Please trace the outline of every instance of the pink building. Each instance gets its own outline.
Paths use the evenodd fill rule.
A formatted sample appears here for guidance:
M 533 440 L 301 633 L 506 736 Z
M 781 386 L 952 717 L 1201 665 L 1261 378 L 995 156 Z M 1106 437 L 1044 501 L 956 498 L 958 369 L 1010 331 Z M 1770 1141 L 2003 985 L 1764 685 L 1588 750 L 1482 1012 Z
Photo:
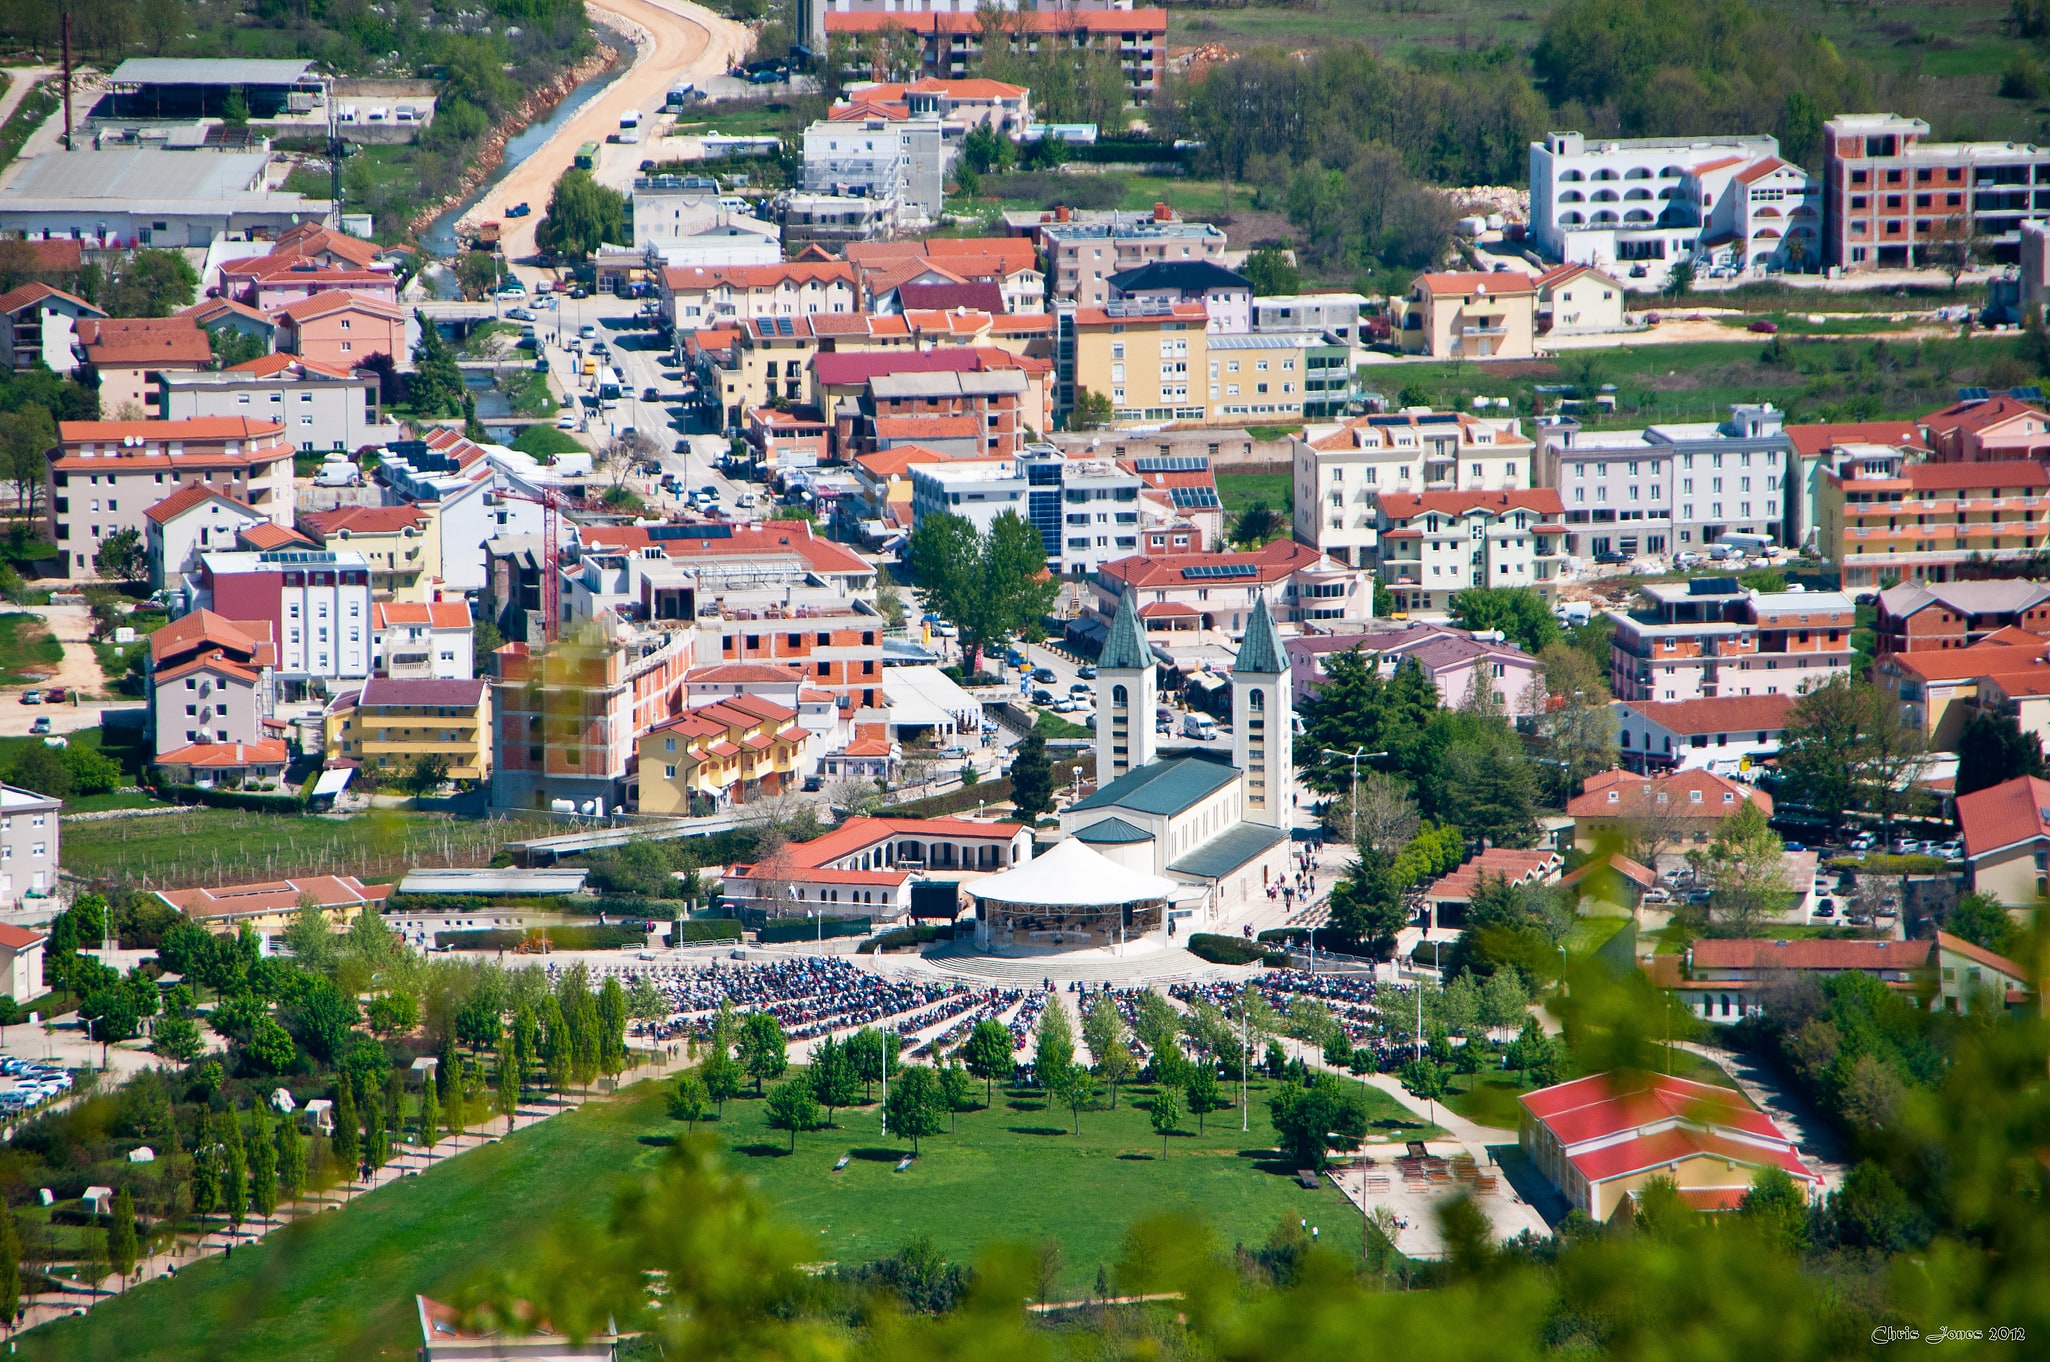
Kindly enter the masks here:
M 1391 677 L 1405 660 L 1414 660 L 1436 687 L 1443 705 L 1458 707 L 1474 692 L 1476 676 L 1505 714 L 1532 714 L 1544 692 L 1538 660 L 1507 642 L 1477 637 L 1468 631 L 1447 626 L 1414 623 L 1366 632 L 1309 635 L 1286 640 L 1294 699 L 1298 705 L 1322 686 L 1329 657 L 1356 648 L 1373 660 L 1382 674 Z
M 401 361 L 407 354 L 405 312 L 390 302 L 350 291 L 336 291 L 309 297 L 279 308 L 273 315 L 280 327 L 279 349 L 309 360 L 344 368 L 359 367 L 375 354 L 385 354 Z

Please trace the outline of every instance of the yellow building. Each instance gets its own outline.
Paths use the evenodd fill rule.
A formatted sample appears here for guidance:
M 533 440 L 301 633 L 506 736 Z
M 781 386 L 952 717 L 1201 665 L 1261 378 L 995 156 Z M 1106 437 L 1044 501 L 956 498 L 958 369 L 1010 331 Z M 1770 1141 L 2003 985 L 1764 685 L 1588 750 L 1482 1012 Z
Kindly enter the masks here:
M 1448 358 L 1531 358 L 1534 354 L 1538 289 L 1528 276 L 1513 271 L 1492 273 L 1465 272 L 1420 275 L 1408 296 L 1394 303 L 1394 323 L 1402 352 Z
M 391 506 L 344 506 L 328 511 L 310 512 L 298 517 L 298 528 L 327 549 L 361 552 L 369 566 L 374 599 L 424 602 L 431 599 L 432 587 L 441 562 L 439 511 L 434 503 Z
M 779 793 L 800 777 L 808 731 L 799 724 L 796 710 L 750 695 L 740 695 L 686 712 L 655 726 L 639 738 L 639 811 L 646 814 L 690 814 L 693 797 L 720 805 L 743 804 L 760 795 Z
M 366 885 L 353 876 L 316 875 L 301 878 L 228 886 L 161 891 L 156 896 L 200 926 L 216 933 L 233 934 L 245 925 L 264 936 L 286 931 L 306 903 L 323 908 L 336 931 L 344 930 L 366 908 L 376 908 L 393 892 L 393 885 Z
M 392 777 L 411 770 L 421 757 L 438 756 L 446 763 L 449 779 L 482 781 L 490 775 L 491 704 L 489 683 L 481 679 L 405 679 L 373 677 L 350 703 L 346 697 L 328 709 L 325 720 L 329 765 L 352 761 L 365 770 Z
M 2050 522 L 2050 473 L 2035 462 L 1910 463 L 1912 451 L 1889 445 L 1848 444 L 1829 451 L 1834 464 L 1823 468 L 1817 493 L 1817 551 L 1839 568 L 1844 591 L 1875 587 L 1894 580 L 1934 583 L 1955 580 L 1967 564 L 2029 561 L 2045 544 Z
M 1109 397 L 1115 425 L 1209 420 L 1207 391 L 1210 354 L 1206 307 L 1200 303 L 1153 303 L 1127 302 L 1106 307 L 1077 309 L 1074 315 L 1073 399 L 1079 401 L 1082 392 Z

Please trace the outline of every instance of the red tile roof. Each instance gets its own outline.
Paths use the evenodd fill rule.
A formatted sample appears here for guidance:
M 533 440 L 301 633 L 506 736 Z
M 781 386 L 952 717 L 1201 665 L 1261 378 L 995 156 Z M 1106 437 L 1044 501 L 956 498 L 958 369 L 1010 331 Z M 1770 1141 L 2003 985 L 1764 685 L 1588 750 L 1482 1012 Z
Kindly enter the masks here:
M 326 291 L 288 304 L 275 310 L 273 316 L 295 322 L 304 322 L 339 311 L 354 310 L 388 320 L 403 320 L 405 316 L 403 309 L 379 299 L 344 289 Z
M 59 299 L 97 318 L 104 318 L 106 314 L 102 310 L 74 295 L 40 282 L 31 282 L 0 295 L 0 313 L 14 313 L 34 303 L 39 303 L 52 298 Z
M 429 603 L 407 602 L 378 602 L 373 604 L 372 627 L 378 629 L 399 626 L 422 626 L 447 629 L 472 628 L 472 618 L 468 601 L 456 599 Z
M 1278 539 L 1254 551 L 1174 554 L 1158 556 L 1138 555 L 1107 562 L 1101 572 L 1136 589 L 1216 585 L 1215 580 L 1203 580 L 1185 575 L 1189 569 L 1236 565 L 1253 566 L 1256 575 L 1225 579 L 1235 584 L 1271 583 L 1285 579 L 1298 570 L 1313 568 L 1326 561 L 1317 550 L 1288 539 Z
M 1427 273 L 1416 278 L 1416 287 L 1432 294 L 1463 294 L 1518 295 L 1534 293 L 1535 285 L 1528 276 L 1516 271 L 1496 272 L 1467 272 Z
M 897 836 L 991 839 L 1011 840 L 1023 825 L 1012 823 L 987 823 L 948 817 L 932 819 L 856 817 L 846 820 L 831 831 L 808 842 L 788 846 L 787 859 L 794 868 L 814 869 Z M 862 755 L 855 752 L 858 743 L 849 746 L 848 755 Z M 867 755 L 882 755 L 889 750 L 885 741 L 881 751 Z
M 209 365 L 213 359 L 209 336 L 188 316 L 145 319 L 80 319 L 76 333 L 91 365 L 106 367 L 135 367 L 151 364 L 174 365 Z
M 2029 415 L 2050 423 L 2050 414 L 2037 407 L 2005 395 L 1998 395 L 1982 400 L 1956 403 L 1920 418 L 1921 425 L 1933 435 L 1946 434 L 1958 431 L 1976 431 L 2012 419 Z
M 160 891 L 158 896 L 196 922 L 289 911 L 307 897 L 326 909 L 349 909 L 384 901 L 393 891 L 393 885 L 367 885 L 352 876 L 318 875 L 285 880 L 219 887 Z M 215 744 L 232 748 L 236 744 Z
M 840 574 L 873 572 L 871 565 L 845 546 L 816 536 L 806 521 L 766 521 L 760 528 L 736 524 L 722 537 L 652 539 L 647 526 L 581 526 L 578 532 L 587 549 L 635 550 L 650 547 L 659 548 L 671 560 L 775 557 L 782 554 L 796 554 L 817 571 Z
M 262 521 L 242 528 L 238 537 L 252 549 L 259 551 L 267 551 L 291 545 L 311 545 L 313 541 L 296 531 L 269 521 Z
M 1738 969 L 1759 971 L 1782 969 L 1820 972 L 1861 971 L 1910 971 L 1930 965 L 1932 944 L 1928 941 L 1719 938 L 1701 938 L 1694 942 L 1689 957 L 1697 969 Z
M 785 683 L 802 680 L 802 669 L 793 664 L 786 666 L 748 662 L 744 663 L 719 663 L 691 669 L 683 678 L 686 685 L 702 683 Z
M 1936 937 L 1936 944 L 1941 950 L 1961 955 L 2023 984 L 2030 982 L 2023 965 L 1964 939 L 1939 930 Z
M 239 623 L 204 608 L 183 616 L 159 629 L 149 636 L 152 661 L 161 666 L 189 652 L 208 647 L 220 647 L 246 656 L 255 654 L 258 639 Z
M 1688 735 L 1763 731 L 1769 733 L 1783 730 L 1796 698 L 1788 695 L 1714 697 L 1672 702 L 1626 701 L 1627 707 L 1671 732 Z
M 70 421 L 59 422 L 59 439 L 66 445 L 85 443 L 118 444 L 122 439 L 140 436 L 154 443 L 249 441 L 282 435 L 284 427 L 278 422 L 246 417 L 198 417 L 172 421 L 126 420 Z
M 474 709 L 483 703 L 489 683 L 483 679 L 373 677 L 364 683 L 357 702 L 362 709 L 379 706 L 412 707 L 426 706 Z
M 2025 776 L 1957 797 L 1956 804 L 1967 856 L 1973 858 L 2041 838 L 2050 838 L 2050 782 L 2038 777 Z
M 1947 490 L 1975 490 L 2001 488 L 2036 489 L 2050 487 L 2050 470 L 2025 459 L 1993 462 L 1934 464 L 1910 464 L 1903 468 L 1902 475 L 1916 491 Z
M 664 285 L 673 292 L 723 287 L 741 289 L 774 288 L 786 283 L 795 285 L 844 283 L 851 288 L 858 283 L 854 265 L 845 261 L 787 261 L 777 264 L 722 266 L 671 266 L 662 271 Z
M 286 743 L 279 739 L 267 739 L 257 742 L 200 743 L 181 747 L 156 759 L 159 765 L 228 769 L 235 769 L 253 766 L 283 766 L 290 760 Z
M 1886 421 L 1789 424 L 1783 429 L 1801 456 L 1818 457 L 1834 446 L 1857 444 L 1873 444 L 1924 448 L 1920 430 L 1913 421 L 1894 420 Z
M 11 924 L 0 924 L 0 946 L 16 953 L 48 939 L 45 934 Z
M 144 510 L 145 517 L 158 524 L 164 524 L 193 509 L 211 502 L 217 501 L 261 519 L 261 513 L 246 504 L 202 484 L 189 484 Z
M 298 517 L 299 527 L 324 544 L 329 537 L 347 537 L 351 535 L 387 535 L 424 527 L 427 514 L 415 505 L 390 506 L 342 506 L 331 510 L 308 512 Z
M 982 78 L 948 79 L 926 77 L 910 83 L 885 83 L 865 86 L 852 91 L 852 97 L 888 101 L 902 101 L 907 93 L 930 93 L 957 100 L 986 100 L 1017 99 L 1027 94 L 1027 87 Z
M 1660 776 L 1648 776 L 1612 769 L 1587 778 L 1582 793 L 1568 800 L 1565 813 L 1575 818 L 1633 816 L 1652 811 L 1719 819 L 1736 810 L 1747 798 L 1769 816 L 1773 810 L 1772 797 L 1764 792 L 1701 769 L 1683 770 Z M 1661 794 L 1667 798 L 1662 806 L 1657 800 Z
M 1793 169 L 1788 163 L 1776 157 L 1766 157 L 1754 162 L 1736 175 L 1736 181 L 1748 185 L 1781 169 Z

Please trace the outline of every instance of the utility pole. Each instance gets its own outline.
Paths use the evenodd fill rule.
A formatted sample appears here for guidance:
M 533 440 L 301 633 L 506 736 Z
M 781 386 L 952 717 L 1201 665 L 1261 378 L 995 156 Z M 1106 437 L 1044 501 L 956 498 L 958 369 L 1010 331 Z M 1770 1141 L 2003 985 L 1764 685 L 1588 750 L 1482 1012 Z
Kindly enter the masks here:
M 1242 1026 L 1242 1133 L 1249 1132 L 1249 1011 L 1242 997 L 1241 1002 Z
M 64 113 L 64 146 L 67 151 L 73 150 L 72 77 L 72 62 L 70 41 L 71 17 L 68 7 L 61 17 L 62 67 L 62 98 Z

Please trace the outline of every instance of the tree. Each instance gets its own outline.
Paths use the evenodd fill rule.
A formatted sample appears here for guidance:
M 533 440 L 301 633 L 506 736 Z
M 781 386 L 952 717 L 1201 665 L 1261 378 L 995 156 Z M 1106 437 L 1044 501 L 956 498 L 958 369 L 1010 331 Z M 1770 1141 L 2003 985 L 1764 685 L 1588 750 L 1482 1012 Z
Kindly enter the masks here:
M 1839 826 L 1846 811 L 1855 808 L 1876 813 L 1885 824 L 1908 809 L 1917 797 L 1916 783 L 1929 761 L 1920 726 L 1904 719 L 1900 707 L 1883 691 L 1865 682 L 1839 679 L 1803 694 L 1790 712 L 1779 764 L 1790 796 Z
M 900 1073 L 891 1087 L 886 1106 L 886 1113 L 889 1129 L 897 1135 L 911 1139 L 913 1156 L 917 1156 L 919 1139 L 940 1133 L 943 1097 L 938 1077 L 928 1065 L 908 1065 Z
M 943 1104 L 949 1117 L 949 1130 L 951 1134 L 957 1127 L 955 1118 L 959 1112 L 969 1109 L 972 1093 L 972 1078 L 959 1062 L 951 1062 L 937 1068 L 936 1072 L 940 1087 Z
M 105 537 L 93 558 L 95 570 L 102 577 L 118 579 L 131 584 L 145 580 L 148 575 L 148 558 L 139 530 L 129 526 Z
M 740 1061 L 747 1074 L 755 1080 L 758 1096 L 762 1096 L 764 1079 L 781 1077 L 788 1067 L 787 1040 L 776 1018 L 770 1013 L 759 1011 L 748 1014 L 742 1025 L 739 1040 Z
M 2023 733 L 2015 717 L 2001 710 L 1976 709 L 1968 716 L 1959 736 L 1955 794 L 1961 796 L 2023 776 L 2043 776 L 2044 768 L 2040 739 L 2033 733 Z
M 152 1052 L 180 1064 L 189 1063 L 203 1053 L 204 1043 L 196 1024 L 191 1017 L 182 1015 L 166 1015 L 153 1026 L 150 1048 Z
M 820 1039 L 813 1048 L 808 1076 L 817 1101 L 827 1110 L 829 1123 L 837 1109 L 853 1105 L 855 1098 L 855 1088 L 859 1080 L 846 1047 L 836 1042 L 828 1035 Z
M 1675 261 L 1669 272 L 1664 291 L 1668 297 L 1676 300 L 1683 297 L 1692 290 L 1695 280 L 1695 271 L 1691 260 L 1681 259 Z
M 813 1128 L 819 1121 L 819 1105 L 808 1083 L 800 1078 L 778 1084 L 769 1095 L 767 1106 L 767 1121 L 772 1128 L 790 1131 L 790 1152 L 794 1152 L 796 1132 Z
M 986 1104 L 993 1105 L 993 1083 L 999 1077 L 1009 1080 L 1015 1067 L 1013 1042 L 1009 1029 L 995 1018 L 985 1018 L 977 1022 L 961 1049 L 960 1053 L 970 1074 L 986 1082 Z
M 427 1151 L 431 1161 L 433 1146 L 438 1143 L 441 1112 L 434 1082 L 430 1081 L 424 1084 L 420 1099 L 417 1124 L 417 1143 Z
M 1190 1066 L 1185 1076 L 1183 1094 L 1186 1110 L 1198 1118 L 1200 1134 L 1203 1128 L 1203 1119 L 1207 1113 L 1226 1105 L 1220 1090 L 1214 1065 L 1207 1062 Z
M 700 1065 L 700 1072 L 708 1093 L 722 1117 L 725 1102 L 737 1096 L 745 1074 L 739 1063 L 722 1048 L 715 1047 Z
M 1074 1034 L 1065 1009 L 1055 1000 L 1045 1007 L 1038 1022 L 1034 1055 L 1035 1078 L 1052 1095 L 1059 1080 L 1074 1064 Z
M 261 1100 L 252 1107 L 252 1127 L 248 1148 L 248 1162 L 252 1205 L 260 1218 L 267 1220 L 275 1213 L 278 1202 L 278 1150 L 269 1109 Z
M 98 304 L 112 316 L 126 318 L 162 318 L 193 303 L 199 282 L 198 275 L 182 253 L 173 249 L 137 249 L 107 284 Z
M 302 968 L 315 971 L 325 970 L 332 962 L 337 948 L 335 935 L 328 912 L 311 896 L 302 896 L 293 919 L 283 935 L 285 945 Z
M 1255 549 L 1287 531 L 1287 521 L 1269 506 L 1264 499 L 1255 499 L 1236 519 L 1228 534 L 1231 544 Z
M 520 1071 L 513 1034 L 508 1031 L 501 1035 L 497 1051 L 494 1075 L 493 1110 L 507 1119 L 507 1133 L 510 1134 L 517 1110 L 521 1086 Z
M 1285 296 L 1301 293 L 1301 274 L 1296 266 L 1280 248 L 1262 247 L 1250 252 L 1238 271 L 1252 282 L 1255 296 Z
M 465 389 L 460 369 L 453 350 L 433 321 L 416 312 L 420 335 L 413 352 L 414 370 L 406 380 L 407 400 L 416 412 L 426 417 L 444 417 L 460 414 Z
M 56 424 L 49 409 L 32 404 L 15 411 L 0 412 L 0 475 L 13 484 L 18 512 L 26 519 L 36 515 L 49 474 L 48 452 L 58 444 Z
M 279 1124 L 277 1168 L 277 1190 L 283 1198 L 295 1198 L 305 1189 L 308 1173 L 306 1142 L 295 1122 L 289 1119 Z
M 1608 684 L 1606 659 L 1598 660 L 1562 639 L 1546 645 L 1539 654 L 1544 686 L 1532 692 L 1540 703 L 1536 713 L 1540 734 L 1546 742 L 1547 754 L 1557 765 L 1546 769 L 1559 773 L 1562 799 L 1576 793 L 1587 776 L 1616 765 L 1619 724 L 1614 713 Z
M 1112 423 L 1115 414 L 1109 395 L 1082 387 L 1077 389 L 1074 405 L 1068 417 L 1069 428 L 1077 432 L 1106 428 Z
M 455 271 L 458 286 L 463 297 L 470 300 L 487 299 L 497 290 L 503 277 L 504 263 L 502 257 L 490 251 L 470 250 L 459 255 Z
M 418 1024 L 419 1010 L 417 998 L 406 992 L 391 992 L 372 998 L 367 1010 L 367 1021 L 373 1033 L 389 1038 L 411 1031 Z
M 1086 1067 L 1075 1063 L 1069 1063 L 1044 1082 L 1050 1099 L 1068 1107 L 1074 1120 L 1074 1133 L 1079 1137 L 1079 1112 L 1091 1105 L 1097 1094 L 1098 1088 L 1094 1077 Z
M 420 754 L 405 771 L 399 781 L 400 788 L 417 797 L 426 797 L 437 793 L 448 780 L 450 767 L 446 757 L 437 753 Z
M 1399 1078 L 1405 1090 L 1412 1096 L 1431 1104 L 1445 1096 L 1447 1084 L 1443 1067 L 1429 1058 L 1416 1058 L 1405 1064 L 1399 1073 Z
M 1449 604 L 1456 624 L 1471 631 L 1500 631 L 1514 644 L 1528 653 L 1536 654 L 1561 637 L 1561 626 L 1543 597 L 1533 588 L 1477 587 L 1454 593 Z
M 1289 1082 L 1278 1085 L 1269 1099 L 1271 1117 L 1284 1149 L 1297 1168 L 1321 1169 L 1326 1163 L 1329 1138 L 1333 1135 L 1357 1140 L 1366 1132 L 1366 1110 L 1361 1086 L 1321 1072 L 1306 1085 Z
M 610 1076 L 616 1076 L 626 1068 L 625 1034 L 628 1020 L 628 1007 L 625 993 L 615 976 L 608 975 L 597 990 L 594 1002 L 598 1026 L 598 1061 L 601 1071 Z
M 20 1311 L 22 1302 L 21 1277 L 22 1245 L 16 1220 L 11 1208 L 0 1200 L 0 1320 L 12 1321 Z
M 1854 1167 L 1840 1188 L 1827 1199 L 1827 1220 L 1837 1241 L 1848 1247 L 1873 1249 L 1886 1254 L 1911 1247 L 1925 1237 L 1926 1228 L 1914 1206 L 1897 1181 L 1880 1165 L 1867 1159 Z
M 134 1272 L 138 1257 L 138 1243 L 134 1202 L 129 1188 L 124 1185 L 117 1191 L 112 1210 L 112 1220 L 107 1235 L 107 1252 L 109 1264 L 121 1278 L 124 1292 L 127 1277 Z
M 1046 752 L 1044 735 L 1034 728 L 1015 745 L 1007 774 L 1011 782 L 1011 796 L 1014 809 L 1021 820 L 1033 824 L 1053 809 L 1055 786 L 1051 764 Z
M 1505 734 L 1502 741 L 1454 743 L 1445 753 L 1443 812 L 1452 813 L 1469 839 L 1486 841 L 1491 846 L 1528 847 L 1536 837 L 1536 792 L 1532 769 Z
M 1118 1086 L 1129 1077 L 1136 1065 L 1127 1041 L 1128 1032 L 1112 994 L 1104 989 L 1090 995 L 1082 1010 L 1082 1036 L 1091 1053 L 1097 1072 L 1110 1087 L 1111 1107 L 1115 1111 Z
M 711 1100 L 705 1080 L 696 1073 L 686 1073 L 679 1078 L 675 1091 L 669 1097 L 668 1114 L 671 1120 L 684 1120 L 693 1134 L 696 1121 L 709 1117 L 711 1110 Z
M 1955 293 L 1962 274 L 1971 270 L 1976 262 L 1977 246 L 1969 221 L 1963 213 L 1957 213 L 1933 222 L 1922 254 L 1928 265 L 1944 272 L 1949 278 L 1951 291 Z
M 353 1085 L 346 1077 L 337 1084 L 337 1094 L 330 1116 L 332 1122 L 331 1147 L 336 1158 L 347 1171 L 350 1181 L 354 1181 L 359 1159 L 358 1130 L 359 1118 L 353 1094 Z
M 1493 1032 L 1515 1026 L 1527 1014 L 1529 999 L 1520 974 L 1512 970 L 1497 970 L 1490 975 L 1482 987 L 1482 1020 L 1489 1031 Z
M 1962 895 L 1945 919 L 1945 929 L 1952 934 L 2002 956 L 2013 956 L 2023 932 L 2021 927 L 1998 900 L 1987 894 L 1975 892 Z
M 1162 1137 L 1163 1160 L 1168 1156 L 1168 1136 L 1179 1128 L 1182 1112 L 1182 1096 L 1180 1090 L 1172 1085 L 1161 1085 L 1150 1103 L 1149 1120 L 1152 1129 Z
M 221 1133 L 224 1156 L 221 1173 L 220 1194 L 231 1226 L 238 1229 L 243 1222 L 249 1197 L 247 1153 L 243 1138 L 239 1114 L 231 1107 L 219 1115 L 218 1128 Z
M 230 325 L 217 325 L 206 330 L 213 365 L 216 370 L 229 369 L 262 357 L 270 352 L 267 342 L 263 338 Z
M 573 169 L 560 176 L 551 193 L 545 215 L 535 230 L 537 247 L 580 261 L 595 253 L 601 244 L 627 240 L 624 227 L 625 203 L 622 194 L 599 185 L 588 171 Z
M 1044 543 L 1037 529 L 1013 511 L 1005 511 L 979 536 L 970 522 L 952 514 L 929 515 L 920 521 L 906 550 L 906 561 L 918 578 L 917 595 L 924 608 L 954 623 L 960 630 L 960 644 L 971 671 L 980 669 L 982 652 L 991 645 L 1037 630 L 1040 620 L 1051 611 L 1061 584 L 1047 572 Z
M 1391 951 L 1397 934 L 1407 923 L 1410 916 L 1401 896 L 1404 888 L 1393 871 L 1393 858 L 1380 851 L 1368 850 L 1351 864 L 1344 879 L 1332 888 L 1329 900 L 1331 923 L 1381 956 Z
M 905 625 L 906 611 L 901 591 L 890 574 L 886 565 L 879 564 L 877 568 L 875 592 L 875 604 L 888 629 L 899 629 Z
M 1809 1207 L 1805 1195 L 1784 1169 L 1775 1164 L 1769 1164 L 1759 1170 L 1739 1207 L 1739 1216 L 1757 1226 L 1766 1239 L 1791 1255 L 1798 1255 L 1806 1246 L 1808 1237 Z
M 1784 884 L 1784 843 L 1772 830 L 1763 809 L 1747 798 L 1734 812 L 1719 823 L 1706 851 L 1689 852 L 1689 859 L 1712 886 L 1708 907 L 1710 922 L 1719 932 L 1739 937 L 1753 935 L 1767 918 L 1775 917 L 1789 908 L 1798 896 Z
M 870 1027 L 862 1027 L 845 1042 L 845 1050 L 864 1088 L 864 1101 L 872 1099 L 874 1085 L 896 1071 L 902 1038 L 893 1031 L 880 1031 Z

